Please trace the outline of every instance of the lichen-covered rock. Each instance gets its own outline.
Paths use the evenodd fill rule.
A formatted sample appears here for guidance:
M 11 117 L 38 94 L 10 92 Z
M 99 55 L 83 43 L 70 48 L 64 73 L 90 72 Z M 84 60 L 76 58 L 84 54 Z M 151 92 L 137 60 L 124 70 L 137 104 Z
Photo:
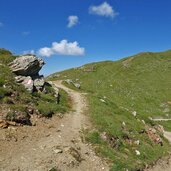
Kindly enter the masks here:
M 18 75 L 27 76 L 31 76 L 38 75 L 38 73 L 41 69 L 44 64 L 45 64 L 43 60 L 39 58 L 38 58 L 34 55 L 25 55 L 21 56 L 15 59 L 10 65 L 11 70 L 16 74 Z

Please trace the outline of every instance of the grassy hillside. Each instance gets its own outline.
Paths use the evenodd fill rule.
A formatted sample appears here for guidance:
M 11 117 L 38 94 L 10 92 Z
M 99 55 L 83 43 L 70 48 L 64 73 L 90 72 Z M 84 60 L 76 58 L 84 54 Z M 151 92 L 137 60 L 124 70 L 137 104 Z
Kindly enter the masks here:
M 79 91 L 87 92 L 88 93 L 87 97 L 89 102 L 90 109 L 89 111 L 91 120 L 95 127 L 94 131 L 89 131 L 87 135 L 87 139 L 94 144 L 98 153 L 108 158 L 113 164 L 111 170 L 115 171 L 128 169 L 131 170 L 136 170 L 144 168 L 147 165 L 158 159 L 162 156 L 168 154 L 169 144 L 163 137 L 157 126 L 158 123 L 154 123 L 150 118 L 162 117 L 163 118 L 171 118 L 171 51 L 165 51 L 167 52 L 155 53 L 147 52 L 138 54 L 115 62 L 109 61 L 89 64 L 81 67 L 68 70 L 48 76 L 50 80 L 63 79 L 63 80 L 70 79 L 82 85 Z M 151 128 L 155 128 L 156 133 L 153 133 L 157 136 L 160 136 L 163 141 L 163 145 L 156 143 L 148 131 Z M 160 122 L 167 130 L 171 130 L 170 122 Z M 67 86 L 74 88 L 71 84 Z M 140 156 L 136 153 L 140 151 Z
M 57 104 L 57 100 L 54 96 L 54 92 L 55 93 L 53 89 L 50 85 L 46 84 L 45 89 L 46 87 L 46 94 L 37 92 L 32 94 L 28 93 L 22 85 L 16 83 L 15 80 L 15 74 L 12 73 L 9 68 L 8 64 L 16 58 L 16 57 L 11 54 L 12 53 L 4 49 L 0 49 L 0 120 L 5 120 L 14 121 L 18 123 L 25 124 L 31 124 L 30 119 L 30 115 L 34 113 L 48 117 L 57 112 L 63 112 L 67 111 L 69 107 L 67 94 L 61 90 L 60 91 L 61 96 L 61 100 L 59 104 Z

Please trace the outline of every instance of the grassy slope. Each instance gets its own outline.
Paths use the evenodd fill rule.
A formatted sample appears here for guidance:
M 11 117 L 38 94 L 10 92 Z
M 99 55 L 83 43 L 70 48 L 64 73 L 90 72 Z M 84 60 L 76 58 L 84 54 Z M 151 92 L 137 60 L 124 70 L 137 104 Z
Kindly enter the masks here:
M 0 49 L 0 115 L 3 114 L 3 119 L 5 119 L 18 122 L 25 124 L 30 124 L 30 122 L 29 109 L 34 110 L 34 113 L 40 114 L 48 117 L 57 112 L 65 112 L 69 109 L 68 98 L 69 98 L 67 94 L 61 90 L 60 92 L 61 96 L 61 100 L 59 104 L 55 103 L 58 102 L 54 96 L 54 91 L 52 87 L 48 85 L 46 85 L 47 94 L 41 93 L 37 93 L 31 94 L 27 92 L 23 86 L 16 83 L 14 78 L 15 76 L 10 70 L 8 64 L 13 60 L 16 58 L 8 51 L 4 49 Z M 35 112 L 38 110 L 40 112 Z
M 88 138 L 92 143 L 96 144 L 98 152 L 99 152 L 114 162 L 112 170 L 123 170 L 127 168 L 131 170 L 135 170 L 141 168 L 162 156 L 166 154 L 169 148 L 167 141 L 164 142 L 164 146 L 157 145 L 148 138 L 146 134 L 140 134 L 139 132 L 145 127 L 141 120 L 143 119 L 150 126 L 154 124 L 147 117 L 158 117 L 171 118 L 171 105 L 166 103 L 171 100 L 171 81 L 170 77 L 171 73 L 171 51 L 168 51 L 160 53 L 141 53 L 131 57 L 114 62 L 110 61 L 89 64 L 82 67 L 68 70 L 56 74 L 60 74 L 60 78 L 55 78 L 55 73 L 48 79 L 64 79 L 68 78 L 73 80 L 78 79 L 81 84 L 81 91 L 90 93 L 88 95 L 91 119 L 98 131 L 93 133 L 89 134 Z M 119 138 L 117 148 L 112 148 L 105 142 L 100 139 L 99 132 L 107 132 L 108 135 Z M 131 145 L 123 139 L 128 136 L 131 140 L 140 140 L 140 145 Z M 94 66 L 94 72 L 85 72 L 84 69 L 89 67 Z M 135 155 L 135 150 L 139 150 L 141 152 L 140 156 Z M 134 110 L 138 113 L 136 118 L 131 114 Z M 168 129 L 170 128 L 169 124 L 165 123 L 164 126 Z M 101 102 L 100 99 L 104 99 L 106 103 Z M 126 126 L 122 125 L 123 121 L 125 122 Z

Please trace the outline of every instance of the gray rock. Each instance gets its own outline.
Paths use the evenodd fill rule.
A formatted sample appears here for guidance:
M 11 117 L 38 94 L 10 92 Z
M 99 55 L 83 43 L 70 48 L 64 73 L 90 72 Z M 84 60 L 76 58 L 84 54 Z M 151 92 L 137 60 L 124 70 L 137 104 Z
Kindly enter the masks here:
M 44 85 L 45 85 L 45 81 L 43 76 L 36 76 L 34 77 L 33 78 L 34 86 L 37 91 L 43 91 Z
M 26 76 L 16 76 L 15 79 L 17 83 L 22 83 L 26 78 Z
M 54 151 L 53 149 L 54 153 L 59 154 L 57 153 L 62 153 L 63 152 L 62 149 L 54 149 Z
M 81 85 L 78 83 L 73 83 L 74 86 L 79 89 L 81 88 Z
M 17 75 L 15 78 L 17 83 L 19 83 L 23 84 L 26 89 L 30 92 L 32 93 L 34 90 L 39 91 L 43 91 L 44 87 L 45 81 L 43 76 L 39 76 L 38 72 L 39 72 L 43 65 L 45 64 L 43 60 L 39 58 L 38 58 L 34 55 L 24 55 L 17 58 L 12 62 L 10 63 L 10 67 L 13 72 Z
M 74 81 L 70 79 L 66 79 L 65 82 L 68 84 L 72 85 L 77 88 L 80 89 L 81 87 L 82 86 L 78 83 L 75 83 Z
M 24 84 L 24 86 L 26 89 L 27 90 L 31 93 L 33 92 L 34 88 L 34 86 L 32 78 L 29 76 L 16 76 L 15 79 L 17 83 L 21 83 L 23 86 Z
M 24 81 L 20 84 L 23 84 L 27 91 L 30 91 L 28 92 L 32 93 L 34 88 L 34 83 L 31 77 L 30 76 L 26 76 L 28 77 L 25 77 Z
M 70 79 L 68 79 L 64 81 L 68 84 L 73 84 L 73 81 Z
M 16 74 L 18 75 L 27 76 L 31 76 L 38 75 L 38 73 L 44 64 L 45 64 L 43 60 L 39 58 L 38 58 L 34 55 L 24 55 L 22 56 L 21 56 L 15 59 L 10 65 L 11 70 Z
M 44 86 L 45 82 L 44 78 L 45 77 L 41 76 L 38 75 L 33 77 L 29 76 L 16 76 L 15 79 L 17 83 L 19 83 L 23 84 L 26 89 L 31 93 L 35 90 L 38 91 L 43 91 Z

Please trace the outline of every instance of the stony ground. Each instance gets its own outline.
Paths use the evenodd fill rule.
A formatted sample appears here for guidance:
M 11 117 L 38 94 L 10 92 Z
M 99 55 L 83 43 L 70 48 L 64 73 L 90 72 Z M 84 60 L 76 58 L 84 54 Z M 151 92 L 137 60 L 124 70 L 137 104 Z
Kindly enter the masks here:
M 148 169 L 144 171 L 171 171 L 171 153 L 170 156 L 168 156 L 158 161 L 156 165 L 153 166 L 153 168 Z M 166 137 L 171 144 L 171 132 L 164 131 L 164 132 L 165 139 Z
M 83 133 L 82 135 L 82 130 L 91 127 L 85 113 L 87 105 L 84 95 L 63 86 L 60 81 L 58 82 L 54 82 L 56 86 L 61 88 L 65 90 L 70 96 L 72 100 L 73 104 L 73 110 L 60 119 L 57 115 L 50 119 L 32 117 L 37 126 L 30 127 L 26 126 L 22 127 L 10 127 L 7 129 L 1 130 L 0 143 L 0 171 L 47 171 L 53 168 L 57 170 L 66 171 L 88 171 L 92 171 L 109 170 L 107 164 L 100 158 L 95 154 L 91 146 L 91 145 L 85 143 Z

